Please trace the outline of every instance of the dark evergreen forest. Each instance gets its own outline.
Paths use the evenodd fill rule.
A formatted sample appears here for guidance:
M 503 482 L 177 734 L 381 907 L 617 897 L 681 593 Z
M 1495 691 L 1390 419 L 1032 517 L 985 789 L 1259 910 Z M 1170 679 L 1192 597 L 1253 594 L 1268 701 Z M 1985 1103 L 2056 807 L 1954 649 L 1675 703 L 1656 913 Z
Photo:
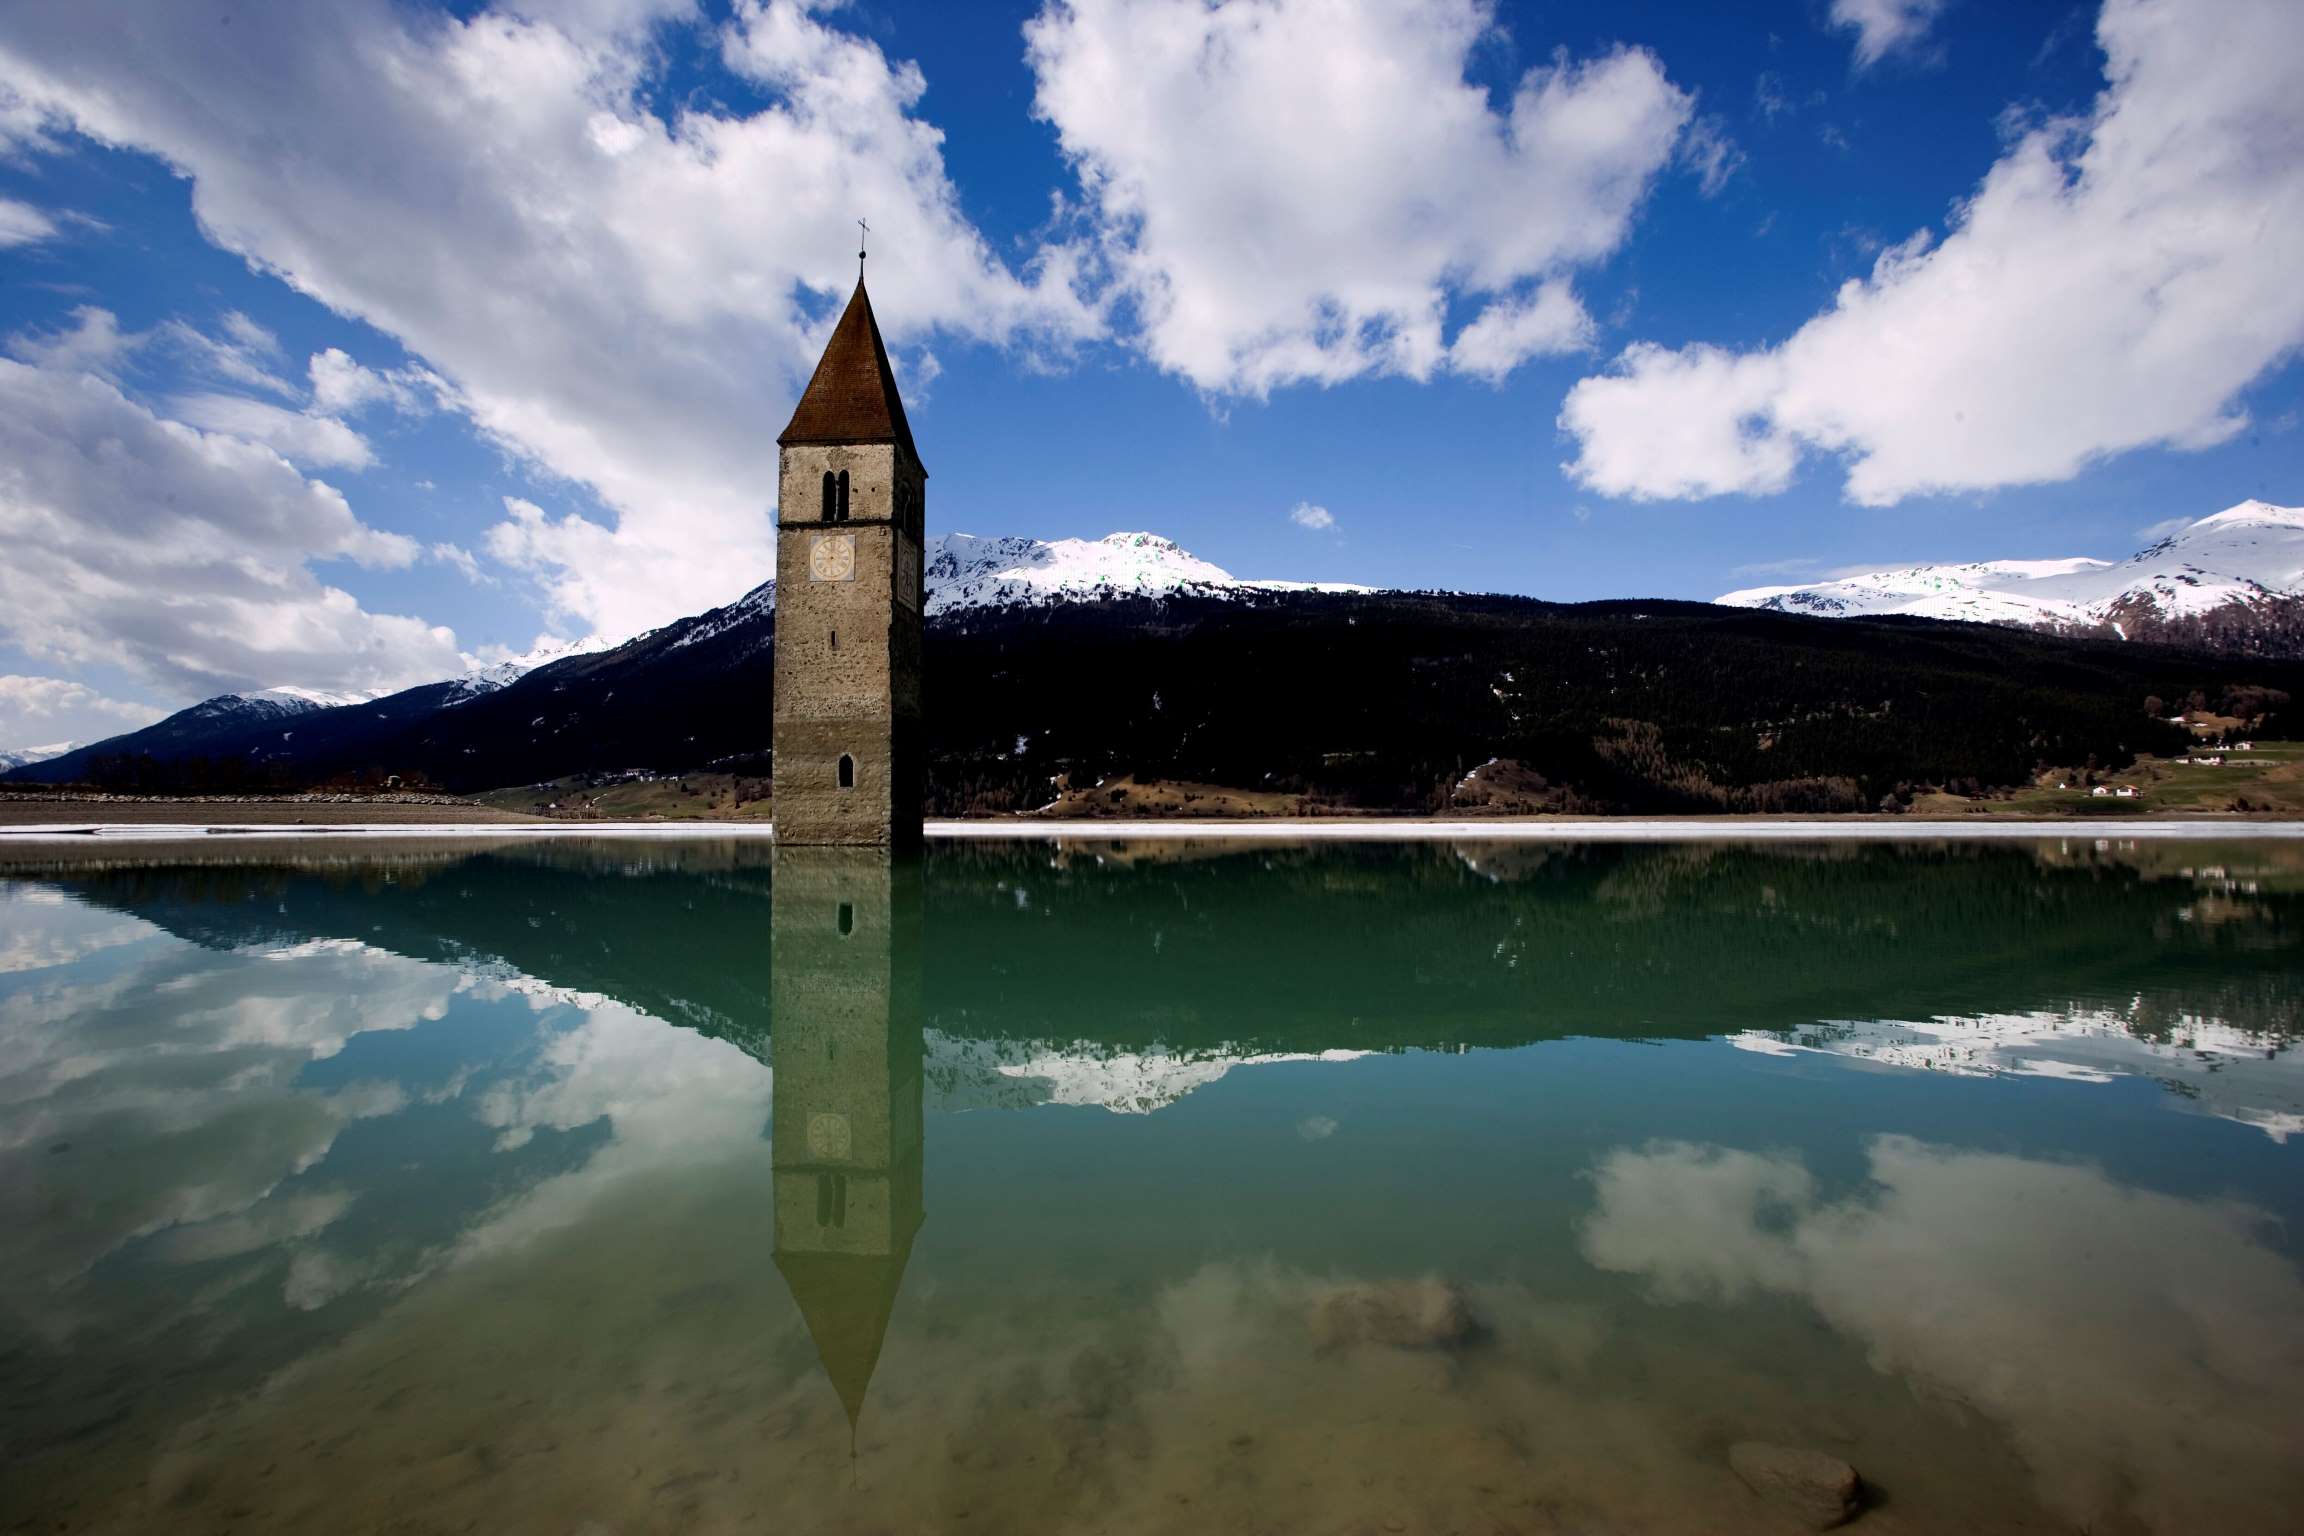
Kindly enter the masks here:
M 2257 735 L 2292 734 L 2304 662 L 1912 619 L 1822 619 L 1659 600 L 1560 605 L 1513 597 L 1386 593 L 1124 601 L 962 612 L 932 624 L 925 659 L 931 814 L 983 814 L 1043 805 L 1057 787 L 1119 774 L 1279 792 L 1338 810 L 1827 811 L 1893 809 L 1922 789 L 1981 790 L 2024 783 L 2045 768 L 2109 769 L 2185 746 L 2186 734 L 2160 717 L 2186 707 L 2247 714 Z M 14 775 L 162 788 L 298 787 L 353 773 L 476 791 L 593 771 L 767 771 L 772 691 L 773 614 L 740 606 L 681 622 L 615 649 L 550 665 L 497 692 L 443 709 L 409 695 L 240 730 L 168 735 L 172 722 Z M 1486 788 L 1466 799 L 1464 776 L 1487 763 Z

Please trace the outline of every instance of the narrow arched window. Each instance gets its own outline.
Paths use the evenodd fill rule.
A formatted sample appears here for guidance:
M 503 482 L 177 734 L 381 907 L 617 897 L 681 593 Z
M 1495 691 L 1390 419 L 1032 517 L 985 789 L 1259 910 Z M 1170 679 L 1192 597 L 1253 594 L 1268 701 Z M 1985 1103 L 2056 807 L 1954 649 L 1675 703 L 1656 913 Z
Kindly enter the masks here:
M 854 904 L 847 902 L 843 902 L 838 905 L 837 918 L 837 930 L 842 937 L 851 936 L 854 930 L 855 918 Z
M 838 787 L 844 790 L 854 788 L 855 768 L 852 756 L 844 754 L 838 759 L 837 778 Z
M 817 1219 L 820 1227 L 843 1228 L 845 1224 L 846 1206 L 846 1180 L 844 1175 L 835 1173 L 819 1173 L 817 1177 Z
M 822 520 L 828 522 L 834 520 L 838 499 L 836 477 L 832 471 L 826 470 L 822 477 Z
M 840 470 L 837 477 L 837 505 L 833 520 L 842 522 L 849 520 L 850 498 L 850 478 L 848 470 Z

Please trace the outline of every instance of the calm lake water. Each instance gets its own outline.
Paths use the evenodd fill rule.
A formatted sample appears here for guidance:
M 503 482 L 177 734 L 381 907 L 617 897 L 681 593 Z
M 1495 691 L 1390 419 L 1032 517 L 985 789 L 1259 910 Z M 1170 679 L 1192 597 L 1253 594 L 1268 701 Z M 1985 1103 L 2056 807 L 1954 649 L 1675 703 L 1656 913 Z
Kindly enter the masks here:
M 1820 1450 L 1854 1465 L 1871 1490 L 1858 1532 L 2295 1530 L 2304 1483 L 2304 848 L 2276 843 L 1794 846 L 946 844 L 912 865 L 739 843 L 230 843 L 185 852 L 72 848 L 0 873 L 0 1530 L 208 1532 L 1777 1532 L 1799 1526 L 1729 1469 L 1738 1441 Z

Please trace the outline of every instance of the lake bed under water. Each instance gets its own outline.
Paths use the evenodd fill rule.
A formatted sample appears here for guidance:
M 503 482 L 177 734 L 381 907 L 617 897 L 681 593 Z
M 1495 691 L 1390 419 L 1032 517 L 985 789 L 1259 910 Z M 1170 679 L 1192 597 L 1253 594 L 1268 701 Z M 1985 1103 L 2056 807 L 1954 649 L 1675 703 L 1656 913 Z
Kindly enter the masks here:
M 54 850 L 0 868 L 0 1530 L 1768 1532 L 1802 1528 L 1729 1466 L 1742 1441 L 1822 1451 L 1863 1475 L 1862 1532 L 2285 1529 L 2304 1494 L 2304 846 L 2266 842 L 1264 844 L 1114 839 L 940 844 L 911 862 L 736 842 L 466 839 Z

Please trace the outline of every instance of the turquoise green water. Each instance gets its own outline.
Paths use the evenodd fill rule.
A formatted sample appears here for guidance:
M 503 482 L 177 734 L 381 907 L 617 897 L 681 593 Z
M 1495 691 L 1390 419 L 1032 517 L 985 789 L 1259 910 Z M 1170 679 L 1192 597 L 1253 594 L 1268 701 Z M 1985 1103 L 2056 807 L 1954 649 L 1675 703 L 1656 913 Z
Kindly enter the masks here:
M 1862 1474 L 1861 1532 L 2289 1529 L 2304 1490 L 2304 859 L 2296 848 L 2072 841 L 2034 845 L 941 845 L 913 865 L 736 843 L 237 844 L 167 855 L 82 848 L 0 869 L 0 1531 L 1774 1532 L 1800 1526 L 1728 1465 L 1744 1440 L 1822 1451 Z

